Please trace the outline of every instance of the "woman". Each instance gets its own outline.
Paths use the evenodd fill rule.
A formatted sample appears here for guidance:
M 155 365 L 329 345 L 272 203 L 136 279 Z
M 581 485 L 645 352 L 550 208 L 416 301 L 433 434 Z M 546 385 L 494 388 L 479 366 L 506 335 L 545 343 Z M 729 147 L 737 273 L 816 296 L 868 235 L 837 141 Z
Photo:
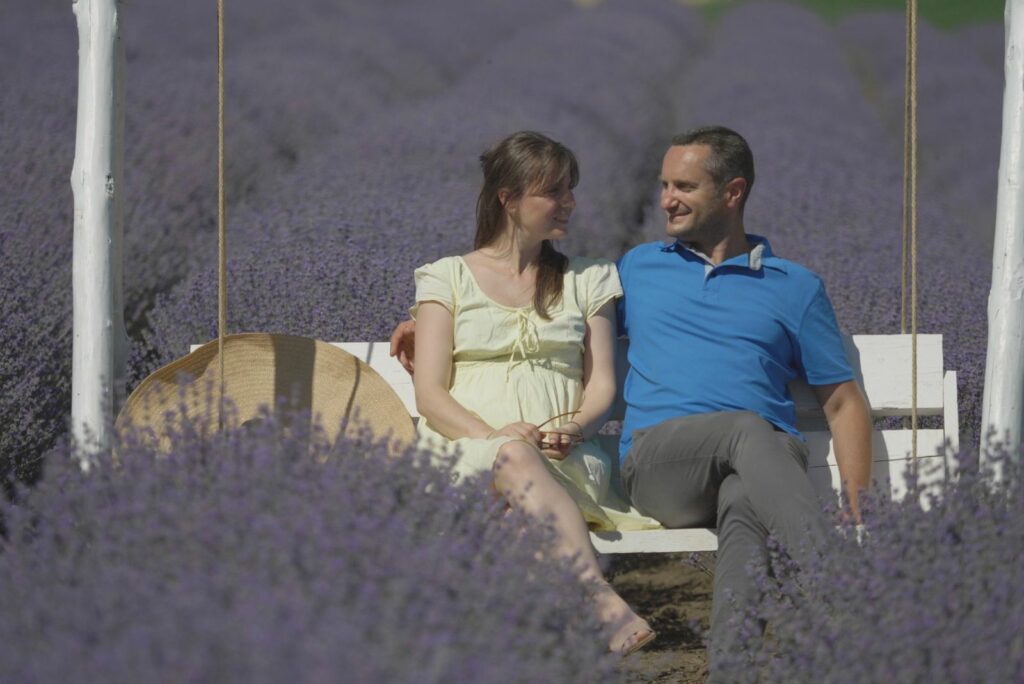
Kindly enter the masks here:
M 416 270 L 415 390 L 422 439 L 456 456 L 455 470 L 461 477 L 492 470 L 495 488 L 512 506 L 554 524 L 556 553 L 580 559 L 580 579 L 593 584 L 600 617 L 612 633 L 608 648 L 625 656 L 654 638 L 654 632 L 603 580 L 588 534 L 587 519 L 601 527 L 611 523 L 596 503 L 607 493 L 610 460 L 593 438 L 606 418 L 615 395 L 614 356 L 614 300 L 622 294 L 614 265 L 606 261 L 566 257 L 555 250 L 550 241 L 565 237 L 575 204 L 572 190 L 578 179 L 578 163 L 568 148 L 536 132 L 520 132 L 507 137 L 481 156 L 484 181 L 477 203 L 477 229 L 472 253 L 445 258 Z

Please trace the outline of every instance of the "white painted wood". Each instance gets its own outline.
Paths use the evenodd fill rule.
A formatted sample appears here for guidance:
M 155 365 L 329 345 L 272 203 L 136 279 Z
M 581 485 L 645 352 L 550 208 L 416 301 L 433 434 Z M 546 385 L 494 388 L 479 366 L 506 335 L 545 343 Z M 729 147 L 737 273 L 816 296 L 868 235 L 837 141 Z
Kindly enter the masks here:
M 911 429 L 894 429 L 892 430 L 874 430 L 872 436 L 873 462 L 878 463 L 887 461 L 906 460 L 911 452 L 912 438 Z M 830 432 L 825 431 L 803 433 L 806 439 L 809 452 L 808 467 L 837 466 Z M 945 439 L 944 429 L 918 429 L 918 456 L 931 456 L 943 453 L 943 446 Z
M 909 340 L 901 340 L 896 344 L 877 344 L 870 338 L 877 337 L 910 337 L 899 335 L 888 336 L 855 336 L 848 344 L 858 349 L 858 358 L 872 359 L 872 354 L 891 354 L 892 364 L 869 361 L 868 383 L 874 390 L 868 397 L 872 413 L 877 416 L 909 415 L 910 397 L 910 373 L 888 367 L 902 362 L 909 368 Z M 389 343 L 381 342 L 331 342 L 366 362 L 389 381 L 413 417 L 418 417 L 411 378 L 396 360 L 388 355 Z M 937 385 L 930 376 L 941 377 L 941 335 L 924 335 L 924 344 L 920 343 L 919 366 L 919 389 L 929 403 L 919 408 L 919 415 L 939 415 L 943 410 L 942 382 Z M 818 429 L 825 425 L 812 420 L 821 415 L 820 407 L 809 388 L 801 383 L 794 383 L 792 387 L 799 417 L 798 428 Z M 621 420 L 625 413 L 620 393 L 610 419 Z M 629 340 L 621 339 L 618 351 L 619 359 L 624 360 Z M 625 374 L 620 373 L 619 387 Z M 904 379 L 905 387 L 898 390 Z M 193 350 L 201 345 L 192 345 Z M 871 402 L 874 397 L 878 403 Z
M 872 485 L 871 490 L 876 496 L 881 495 L 895 500 L 903 498 L 907 491 L 907 470 L 912 460 L 908 458 L 885 461 L 875 461 L 872 465 Z M 808 474 L 816 491 L 823 500 L 838 504 L 838 493 L 841 483 L 838 467 L 834 465 L 812 467 L 808 469 Z M 941 454 L 918 457 L 919 480 L 924 485 L 938 484 L 954 477 L 953 464 Z
M 988 306 L 988 338 L 982 420 L 983 436 L 989 427 L 996 429 L 996 437 L 1015 447 L 1024 439 L 1024 178 L 1024 49 L 1024 0 L 1007 0 L 1005 8 L 1005 79 L 1000 163 L 999 167 L 992 277 Z M 982 443 L 981 453 L 988 451 Z
M 918 429 L 920 477 L 923 482 L 936 484 L 953 475 L 943 447 L 946 438 L 956 447 L 959 427 L 955 371 L 942 372 L 941 335 L 921 335 L 919 339 L 919 390 L 933 405 L 931 412 L 944 417 L 944 428 Z M 847 339 L 850 356 L 864 385 L 873 389 L 868 397 L 875 416 L 902 416 L 910 403 L 910 335 L 857 336 Z M 710 551 L 717 549 L 717 535 L 710 529 L 681 529 L 591 533 L 591 539 L 599 553 L 645 553 Z M 910 429 L 874 430 L 873 441 L 872 489 L 893 498 L 901 498 L 907 490 L 906 475 L 912 437 Z M 809 476 L 821 500 L 838 503 L 841 483 L 829 432 L 823 429 L 816 411 L 804 410 L 798 424 L 807 440 L 809 453 Z M 396 360 L 388 356 L 389 342 L 346 342 L 334 344 L 363 360 L 388 380 L 414 417 L 418 416 L 411 378 Z M 604 434 L 601 445 L 613 456 L 617 453 L 617 436 Z M 933 397 L 936 376 L 939 380 L 938 400 Z M 619 357 L 625 359 L 626 344 L 620 344 Z M 617 479 L 617 460 L 613 460 L 613 479 Z
M 396 392 L 413 418 L 418 418 L 419 414 L 416 407 L 415 394 L 411 376 L 405 370 L 397 360 L 389 355 L 389 341 L 368 343 L 364 342 L 336 342 L 332 344 L 352 354 L 369 365 L 385 379 Z
M 848 358 L 863 389 L 873 416 L 911 416 L 912 398 L 911 357 L 911 335 L 863 335 L 843 336 Z M 918 416 L 942 415 L 944 403 L 942 336 L 938 334 L 918 335 Z M 790 386 L 798 417 L 813 426 L 813 418 L 823 418 L 821 408 L 809 387 L 803 382 L 793 382 Z M 622 388 L 628 366 L 627 357 L 628 339 L 620 338 L 616 357 L 618 386 Z M 613 410 L 612 419 L 622 420 L 626 407 L 619 396 Z
M 386 380 L 402 401 L 409 413 L 414 419 L 419 417 L 416 405 L 412 378 L 395 358 L 389 356 L 389 342 L 332 342 L 331 344 L 349 353 L 366 363 Z M 190 352 L 199 348 L 202 344 L 191 344 Z
M 591 533 L 591 540 L 598 553 L 645 553 L 709 551 L 717 549 L 717 534 L 712 529 L 695 528 L 691 529 L 652 530 L 621 532 L 603 532 Z
M 958 409 L 958 398 L 957 375 L 955 371 L 947 371 L 944 376 L 943 407 L 943 428 L 951 450 L 954 454 L 959 451 L 959 439 L 960 433 Z
M 863 389 L 873 414 L 877 416 L 910 416 L 912 407 L 911 334 L 894 335 L 863 335 L 843 336 L 848 358 Z M 918 415 L 941 415 L 943 406 L 943 373 L 942 336 L 938 334 L 918 334 Z M 805 393 L 797 401 L 798 413 L 805 415 L 820 414 L 820 407 L 811 393 Z
M 118 0 L 73 0 L 79 36 L 79 75 L 75 157 L 71 177 L 74 205 L 73 282 L 73 340 L 71 432 L 79 450 L 82 467 L 87 468 L 93 455 L 110 447 L 109 421 L 122 395 L 127 344 L 123 320 L 121 245 L 123 228 L 123 46 L 120 39 Z

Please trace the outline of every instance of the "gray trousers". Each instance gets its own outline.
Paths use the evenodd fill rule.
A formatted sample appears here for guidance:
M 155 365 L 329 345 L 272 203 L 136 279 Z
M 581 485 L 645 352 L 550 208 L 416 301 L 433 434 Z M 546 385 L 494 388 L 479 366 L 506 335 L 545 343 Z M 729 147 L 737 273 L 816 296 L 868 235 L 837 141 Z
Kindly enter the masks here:
M 744 606 L 759 599 L 759 590 L 747 570 L 748 564 L 766 562 L 766 538 L 769 533 L 779 539 L 798 563 L 810 553 L 827 531 L 824 513 L 806 473 L 808 451 L 800 439 L 779 430 L 753 412 L 719 412 L 675 418 L 633 433 L 633 442 L 622 468 L 622 477 L 627 495 L 638 510 L 670 528 L 717 526 L 718 548 L 715 569 L 709 652 L 713 675 L 715 653 L 735 648 L 736 628 L 729 626 L 730 618 Z

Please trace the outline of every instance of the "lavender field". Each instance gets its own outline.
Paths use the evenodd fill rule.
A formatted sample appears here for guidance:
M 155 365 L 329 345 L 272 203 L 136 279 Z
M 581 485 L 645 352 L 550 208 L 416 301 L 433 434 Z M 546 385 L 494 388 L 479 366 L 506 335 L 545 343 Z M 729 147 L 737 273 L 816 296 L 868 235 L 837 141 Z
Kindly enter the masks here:
M 250 0 L 229 5 L 227 19 L 227 170 L 230 330 L 292 333 L 327 340 L 384 340 L 411 304 L 415 266 L 471 247 L 479 151 L 513 130 L 536 129 L 568 144 L 580 157 L 582 174 L 567 252 L 616 258 L 632 245 L 662 237 L 656 190 L 661 155 L 674 131 L 718 122 L 742 132 L 753 148 L 759 177 L 746 212 L 748 230 L 770 237 L 775 251 L 822 274 L 845 333 L 899 332 L 904 18 L 894 13 L 861 13 L 828 23 L 806 9 L 777 1 L 740 5 L 711 20 L 689 6 L 668 0 L 612 0 L 587 6 L 549 0 L 298 0 L 294 3 Z M 62 460 L 70 406 L 72 197 L 68 178 L 73 161 L 78 40 L 70 2 L 0 0 L 0 451 L 0 476 L 35 483 L 48 462 Z M 127 60 L 125 310 L 130 342 L 129 390 L 150 372 L 216 334 L 216 17 L 209 1 L 124 4 L 123 26 Z M 945 366 L 958 371 L 963 444 L 975 443 L 979 432 L 1002 96 L 1001 26 L 991 24 L 941 31 L 921 24 L 919 332 L 945 335 Z M 341 572 L 337 553 L 312 543 L 307 552 L 325 558 L 295 596 L 275 595 L 273 609 L 316 637 L 308 654 L 297 640 L 272 651 L 266 682 L 297 658 L 311 658 L 305 681 L 330 681 L 332 630 L 350 617 L 324 597 L 317 573 Z M 258 648 L 269 635 L 249 630 L 242 641 L 214 641 L 195 676 L 206 681 L 232 669 L 240 649 Z M 284 507 L 302 501 L 322 471 L 297 466 L 277 476 L 299 481 L 286 498 L 254 474 L 253 486 Z M 61 622 L 60 638 L 72 644 L 99 604 L 62 622 L 44 605 L 16 608 L 22 620 Z M 91 550 L 81 568 L 44 575 L 54 590 L 77 573 L 117 586 Z M 107 522 L 118 516 L 93 508 L 111 497 L 106 480 L 67 504 Z M 97 678 L 117 669 L 143 676 L 155 661 L 90 660 Z M 3 564 L 19 553 L 0 553 L 0 584 L 22 578 L 46 558 Z M 166 495 L 141 470 L 139 488 L 124 515 L 147 516 L 141 501 Z M 521 681 L 540 681 L 560 665 L 549 643 Z M 442 662 L 431 676 L 398 668 L 390 681 L 454 681 Z M 267 449 L 240 437 L 225 447 L 241 465 Z M 426 553 L 451 552 L 465 530 L 447 519 L 436 523 L 447 543 Z M 175 489 L 153 514 L 163 520 L 191 505 Z M 594 663 L 590 681 L 620 678 L 576 641 L 572 644 Z M 376 652 L 361 677 L 385 676 L 390 651 Z M 132 633 L 107 645 L 127 653 L 150 642 Z M 202 575 L 196 570 L 170 579 L 165 600 Z M 63 670 L 37 671 L 23 661 L 11 674 L 47 680 Z M 33 495 L 43 502 L 59 499 L 55 475 Z M 0 618 L 0 648 L 25 642 Z M 487 570 L 505 561 L 496 554 L 460 560 Z M 149 532 L 125 528 L 131 544 L 156 545 Z M 205 634 L 251 617 L 244 605 Z M 481 663 L 473 681 L 508 681 Z M 159 663 L 189 652 L 189 643 L 174 643 Z M 539 620 L 555 620 L 577 604 L 566 603 Z M 238 501 L 238 523 L 259 503 Z M 43 549 L 63 559 L 69 551 L 56 541 Z M 197 528 L 221 513 L 208 511 L 192 519 Z M 326 604 L 322 622 L 301 611 Z M 383 627 L 410 619 L 396 608 Z M 353 496 L 344 486 L 314 496 Z M 270 629 L 272 615 L 260 613 L 254 623 Z M 349 635 L 354 649 L 378 648 Z M 290 527 L 296 544 L 313 537 Z M 200 596 L 213 597 L 218 588 L 204 584 Z M 154 635 L 174 629 L 155 620 Z M 168 534 L 188 537 L 185 522 Z M 554 590 L 537 589 L 537 606 Z M 482 634 L 511 624 L 497 619 Z M 131 615 L 123 606 L 110 619 Z

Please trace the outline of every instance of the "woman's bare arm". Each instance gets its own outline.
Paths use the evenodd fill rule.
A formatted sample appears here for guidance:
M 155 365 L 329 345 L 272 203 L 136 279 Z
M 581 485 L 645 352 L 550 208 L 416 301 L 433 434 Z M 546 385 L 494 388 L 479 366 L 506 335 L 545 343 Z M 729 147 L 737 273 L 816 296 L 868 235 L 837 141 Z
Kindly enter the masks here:
M 416 371 L 413 377 L 417 408 L 423 418 L 427 419 L 433 428 L 450 439 L 456 439 L 464 437 L 485 438 L 492 432 L 493 428 L 467 410 L 451 396 L 449 391 L 452 357 L 454 345 L 454 323 L 452 314 L 442 305 L 436 302 L 423 302 L 418 308 L 415 342 Z
M 596 434 L 606 421 L 615 398 L 616 388 L 615 363 L 615 300 L 611 300 L 602 305 L 598 312 L 587 320 L 584 341 L 584 367 L 583 372 L 584 395 L 580 411 L 573 419 L 580 427 L 582 433 L 586 438 Z

